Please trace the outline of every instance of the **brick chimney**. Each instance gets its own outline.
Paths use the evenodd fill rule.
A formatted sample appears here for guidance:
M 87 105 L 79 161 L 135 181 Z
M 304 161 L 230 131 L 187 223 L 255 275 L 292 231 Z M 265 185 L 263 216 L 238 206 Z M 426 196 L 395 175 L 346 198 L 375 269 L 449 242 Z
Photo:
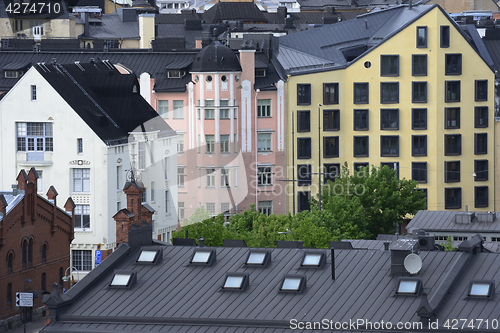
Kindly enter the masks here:
M 24 204 L 26 214 L 26 218 L 31 217 L 31 222 L 34 223 L 36 216 L 35 212 L 37 203 L 36 204 L 37 196 L 37 183 L 38 175 L 35 168 L 33 166 L 28 173 L 28 182 L 26 186 L 25 195 L 24 202 L 25 200 L 25 206 Z
M 141 183 L 137 184 L 136 182 L 127 182 L 125 185 L 123 190 L 127 198 L 127 208 L 122 209 L 116 213 L 113 217 L 115 219 L 116 227 L 116 241 L 117 245 L 120 243 L 129 243 L 129 233 L 133 224 L 141 228 L 143 222 L 146 222 L 152 225 L 152 215 L 155 210 L 151 211 L 142 205 L 142 194 L 145 190 Z
M 127 182 L 124 187 L 123 191 L 126 195 L 127 199 L 127 208 L 134 216 L 133 222 L 138 226 L 142 226 L 142 194 L 144 191 L 144 187 L 140 183 L 138 184 L 134 182 Z
M 51 229 L 52 234 L 54 234 L 56 231 L 57 226 L 55 223 L 57 206 L 56 203 L 56 198 L 58 194 L 58 193 L 54 187 L 52 186 L 50 186 L 50 187 L 46 195 L 47 195 L 48 200 L 52 202 L 53 204 L 52 210 Z
M 117 212 L 113 217 L 115 221 L 116 227 L 116 244 L 125 243 L 129 243 L 129 233 L 131 229 L 131 226 L 134 221 L 134 215 L 128 209 L 124 208 Z
M 20 190 L 24 191 L 26 187 L 26 185 L 28 181 L 28 176 L 23 168 L 19 173 L 18 177 L 16 179 L 18 183 L 18 190 Z

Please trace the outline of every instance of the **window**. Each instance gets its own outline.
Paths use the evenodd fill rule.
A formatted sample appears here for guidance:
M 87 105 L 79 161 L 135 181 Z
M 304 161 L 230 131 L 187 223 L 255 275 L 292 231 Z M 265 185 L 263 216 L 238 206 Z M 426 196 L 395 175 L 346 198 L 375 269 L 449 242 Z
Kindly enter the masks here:
M 427 136 L 425 135 L 416 135 L 412 136 L 412 156 L 427 156 Z
M 339 102 L 339 84 L 337 83 L 324 83 L 323 88 L 323 104 L 325 105 L 334 104 L 338 104 Z
M 207 265 L 211 265 L 215 262 L 216 258 L 216 254 L 215 250 L 200 249 L 196 249 L 194 252 L 192 257 L 190 261 L 190 264 Z M 214 206 L 214 212 L 215 210 L 215 204 L 213 204 Z M 208 208 L 208 203 L 207 206 Z
M 460 81 L 445 81 L 445 94 L 446 92 L 445 98 L 445 102 L 460 102 Z
M 214 119 L 215 117 L 215 112 L 213 108 L 214 106 L 214 100 L 205 100 L 205 119 Z
M 487 133 L 475 133 L 474 136 L 475 145 L 473 146 L 475 147 L 474 151 L 475 155 L 486 154 L 487 154 Z
M 461 188 L 445 188 L 445 209 L 460 209 L 461 207 Z
M 28 245 L 27 244 L 27 240 L 24 240 L 22 244 L 22 265 L 23 269 L 27 267 L 27 254 L 28 248 L 27 250 Z
M 227 203 L 222 202 L 224 203 L 221 203 L 221 213 L 225 215 L 230 215 L 230 203 L 226 202 Z
M 365 168 L 369 167 L 369 163 L 367 162 L 358 163 L 360 162 L 356 163 L 353 163 L 353 168 L 355 172 L 357 172 L 364 168 Z
M 427 163 L 425 162 L 412 162 L 412 180 L 414 180 L 420 183 L 426 183 L 427 181 Z
M 406 278 L 402 277 L 404 278 L 399 278 L 397 291 L 396 292 L 397 295 L 418 295 L 420 292 L 422 288 L 421 287 L 421 282 L 420 278 Z
M 53 151 L 53 128 L 52 123 L 17 123 L 17 151 L 23 151 L 27 152 L 27 161 L 43 161 L 44 157 L 43 153 Z
M 168 175 L 169 167 L 169 159 L 170 158 L 166 157 L 164 159 L 164 174 L 165 180 L 167 180 L 169 179 Z M 119 184 L 119 176 L 117 177 L 118 181 L 118 189 L 120 189 Z M 118 174 L 120 173 L 117 167 L 117 170 Z
M 228 188 L 230 187 L 230 183 L 229 178 L 230 180 L 230 173 L 229 169 L 221 168 L 221 188 Z
M 340 172 L 340 166 L 339 162 L 334 164 L 324 164 L 323 170 L 324 182 L 325 184 L 329 181 L 335 182 L 335 179 L 339 176 Z
M 92 250 L 72 250 L 72 266 L 77 269 L 75 270 L 82 271 L 88 271 L 92 270 Z
M 487 181 L 488 179 L 488 160 L 476 160 L 475 159 L 474 164 L 475 181 Z
M 399 136 L 381 136 L 381 156 L 399 156 Z
M 487 207 L 489 206 L 488 199 L 488 186 L 476 186 L 474 187 L 475 191 L 475 208 Z
M 423 108 L 425 109 L 412 109 L 412 129 L 417 130 L 427 129 L 427 109 Z
M 182 119 L 184 118 L 183 113 L 183 101 L 181 100 L 173 100 L 173 118 L 176 119 Z
M 178 219 L 182 221 L 184 219 L 185 215 L 185 211 L 184 202 L 178 202 Z
M 165 192 L 165 213 L 168 214 L 170 213 L 170 205 L 169 192 L 167 189 Z
M 488 107 L 475 107 L 475 128 L 484 128 L 488 127 Z
M 461 75 L 462 73 L 462 55 L 460 54 L 446 54 L 445 57 L 445 75 Z
M 456 182 L 460 182 L 460 161 L 445 161 L 445 183 Z
M 311 165 L 307 164 L 302 164 L 304 165 L 299 164 L 298 166 L 297 164 L 297 174 L 298 186 L 306 186 L 311 185 Z
M 323 140 L 323 156 L 324 158 L 339 157 L 339 138 L 340 137 L 337 136 L 333 137 L 324 137 Z
M 381 162 L 381 167 L 387 166 L 389 169 L 397 171 L 396 172 L 396 176 L 399 180 L 399 162 Z
M 309 132 L 310 130 L 310 111 L 297 111 L 298 115 L 297 116 L 297 131 L 300 132 Z
M 354 83 L 354 104 L 367 104 L 369 101 L 369 88 L 368 83 Z
M 445 108 L 445 129 L 456 129 L 460 128 L 460 108 Z
M 78 138 L 77 141 L 77 153 L 79 154 L 83 153 L 83 140 L 82 138 Z
M 300 159 L 307 159 L 311 158 L 311 138 L 297 138 L 297 158 Z
M 268 216 L 272 214 L 272 201 L 258 201 L 258 211 L 267 216 Z
M 310 211 L 310 191 L 299 191 L 297 195 L 298 195 L 298 212 L 305 211 Z
M 227 108 L 222 108 L 229 106 L 229 100 L 225 99 L 226 100 L 220 100 L 220 119 L 230 119 L 230 110 Z
M 73 169 L 73 192 L 90 192 L 90 168 L 84 168 L 82 169 Z
M 455 134 L 453 135 L 445 135 L 445 156 L 454 155 L 461 155 L 461 135 L 459 134 Z
M 282 292 L 289 292 L 302 293 L 304 290 L 306 285 L 306 281 L 304 276 L 295 275 L 291 275 L 289 276 L 285 276 L 281 282 L 279 291 Z
M 214 135 L 205 135 L 206 147 L 205 153 L 208 154 L 213 154 L 215 151 L 215 140 Z
M 109 285 L 109 287 L 114 288 L 124 288 L 129 289 L 136 281 L 136 276 L 134 272 L 120 271 L 115 270 L 113 277 Z
M 206 203 L 207 210 L 211 215 L 215 215 L 216 214 L 215 209 L 215 203 Z
M 169 109 L 168 100 L 158 100 L 158 112 L 160 116 L 164 118 L 168 118 L 168 113 Z
M 250 250 L 246 259 L 245 264 L 247 266 L 260 266 L 265 267 L 269 264 L 271 260 L 271 256 L 269 251 L 260 251 Z
M 381 55 L 381 76 L 398 76 L 399 74 L 399 56 L 397 55 Z
M 266 186 L 271 185 L 273 184 L 272 179 L 272 167 L 258 167 L 258 186 Z
M 32 238 L 30 238 L 28 244 L 28 266 L 31 267 L 33 266 L 33 242 L 34 242 Z
M 487 101 L 488 98 L 487 93 L 488 88 L 487 90 L 488 81 L 486 80 L 475 80 L 475 101 Z
M 13 295 L 12 288 L 12 283 L 8 283 L 10 284 L 7 284 L 7 292 L 6 296 L 7 300 L 7 309 L 11 309 L 12 307 L 12 293 Z
M 305 252 L 302 258 L 301 262 L 300 267 L 309 268 L 323 268 L 326 262 L 325 254 L 322 252 Z
M 260 117 L 270 117 L 272 116 L 271 109 L 271 99 L 258 99 L 257 102 L 257 116 Z
M 229 153 L 229 134 L 227 135 L 221 135 L 220 138 L 220 152 L 223 153 Z
M 179 187 L 184 187 L 185 185 L 185 179 L 186 175 L 185 174 L 185 169 L 182 165 L 181 167 L 177 167 L 177 183 Z
M 41 278 L 41 291 L 46 291 L 46 273 L 42 273 Z
M 398 103 L 399 101 L 399 83 L 397 82 L 382 82 L 381 85 L 381 103 Z
M 440 29 L 440 45 L 442 48 L 446 48 L 450 46 L 450 27 L 448 26 L 441 26 Z
M 7 257 L 7 269 L 8 273 L 13 273 L 13 257 L 14 257 L 12 252 L 10 252 Z
M 141 194 L 141 203 L 146 203 L 147 201 L 147 192 L 145 187 L 143 191 Z
M 146 169 L 146 142 L 138 142 L 138 168 L 142 170 L 145 169 Z
M 417 27 L 417 34 L 416 47 L 419 48 L 426 48 L 427 46 L 427 27 Z
M 42 192 L 44 191 L 43 184 L 43 171 L 41 170 L 37 170 L 37 177 L 38 175 L 37 182 L 37 192 Z
M 179 153 L 183 153 L 184 151 L 184 134 L 180 133 L 182 134 L 178 134 L 177 143 L 177 152 Z
M 340 130 L 340 110 L 324 110 L 323 113 L 323 130 L 326 131 L 336 131 Z
M 151 182 L 151 186 L 150 190 L 151 196 L 151 202 L 155 202 L 155 191 L 154 184 L 155 186 L 154 182 Z
M 412 75 L 415 76 L 427 76 L 427 55 L 413 55 L 412 60 Z
M 31 101 L 36 101 L 37 99 L 37 92 L 36 85 L 31 85 Z
M 210 169 L 206 169 L 206 187 L 215 187 L 215 169 L 213 168 L 208 168 Z
M 257 134 L 258 138 L 258 151 L 261 152 L 271 151 L 272 149 L 272 133 L 259 133 Z
M 399 110 L 397 109 L 382 109 L 381 111 L 381 115 L 380 126 L 381 130 L 395 130 L 399 129 Z
M 300 105 L 310 105 L 311 103 L 311 85 L 309 84 L 297 84 L 297 104 Z
M 468 297 L 481 298 L 492 298 L 495 293 L 495 283 L 494 281 L 484 280 L 472 280 L 469 285 L 469 288 Z
M 369 137 L 367 136 L 354 136 L 354 157 L 368 157 L 369 155 Z
M 76 205 L 75 210 L 75 217 L 74 221 L 75 225 L 75 230 L 76 228 L 81 229 L 90 228 L 90 205 Z
M 248 287 L 249 283 L 249 278 L 248 274 L 242 274 L 228 273 L 226 276 L 224 283 L 222 287 L 223 290 L 234 290 L 243 291 Z
M 426 103 L 427 101 L 427 82 L 412 82 L 412 102 L 415 103 Z
M 265 77 L 266 75 L 266 70 L 264 69 L 256 69 L 255 72 L 255 77 Z
M 15 20 L 15 32 L 21 31 L 24 30 L 23 27 L 23 20 Z
M 369 110 L 354 110 L 354 130 L 368 130 L 369 128 Z

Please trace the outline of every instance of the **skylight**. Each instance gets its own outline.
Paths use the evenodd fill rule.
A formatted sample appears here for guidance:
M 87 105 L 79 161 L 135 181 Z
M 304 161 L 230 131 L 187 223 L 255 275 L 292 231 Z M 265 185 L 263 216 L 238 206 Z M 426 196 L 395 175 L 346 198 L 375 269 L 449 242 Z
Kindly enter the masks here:
M 469 285 L 469 288 L 468 297 L 477 298 L 490 298 L 495 292 L 495 283 L 494 281 L 486 280 L 472 280 Z
M 242 285 L 244 277 L 242 276 L 227 276 L 223 287 L 225 289 L 240 289 Z
M 279 291 L 282 292 L 291 292 L 302 293 L 304 290 L 306 285 L 306 281 L 305 276 L 299 275 L 286 275 L 282 280 Z
M 112 281 L 110 285 L 113 286 L 127 286 L 130 281 L 131 275 L 132 274 L 115 274 Z
M 211 265 L 215 262 L 216 256 L 215 250 L 211 249 L 196 249 L 194 252 L 190 262 L 190 264 L 199 265 Z
M 401 277 L 403 278 L 399 278 L 396 294 L 403 295 L 415 295 L 415 296 L 419 294 L 421 289 L 421 279 L 419 278 L 407 278 Z
M 245 265 L 250 266 L 263 266 L 263 267 L 267 266 L 270 261 L 270 252 L 268 251 L 250 251 L 247 258 L 245 262 Z
M 314 267 L 320 268 L 324 266 L 325 260 L 325 254 L 321 252 L 305 252 L 302 258 L 301 265 L 299 266 L 306 268 L 316 268 Z
M 142 250 L 140 254 L 138 260 L 137 258 L 137 262 L 144 263 L 153 263 L 155 260 L 158 251 L 154 251 Z

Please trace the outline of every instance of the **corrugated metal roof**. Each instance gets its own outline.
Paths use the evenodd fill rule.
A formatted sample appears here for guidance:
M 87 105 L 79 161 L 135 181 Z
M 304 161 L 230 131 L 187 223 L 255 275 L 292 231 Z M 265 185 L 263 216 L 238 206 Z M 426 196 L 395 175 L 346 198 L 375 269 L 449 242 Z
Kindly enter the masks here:
M 473 223 L 455 223 L 455 216 L 464 212 L 448 211 L 426 211 L 422 210 L 417 213 L 410 222 L 407 227 L 408 230 L 416 228 L 428 231 L 465 231 L 471 233 L 500 232 L 500 212 L 494 212 L 495 218 L 494 222 L 489 223 L 483 222 L 478 222 L 476 217 L 473 221 Z M 483 212 L 475 212 L 478 213 L 485 213 Z
M 118 14 L 106 14 L 102 16 L 102 25 L 89 25 L 89 33 L 90 37 L 94 38 L 103 39 L 139 39 L 139 27 L 138 22 L 122 22 Z

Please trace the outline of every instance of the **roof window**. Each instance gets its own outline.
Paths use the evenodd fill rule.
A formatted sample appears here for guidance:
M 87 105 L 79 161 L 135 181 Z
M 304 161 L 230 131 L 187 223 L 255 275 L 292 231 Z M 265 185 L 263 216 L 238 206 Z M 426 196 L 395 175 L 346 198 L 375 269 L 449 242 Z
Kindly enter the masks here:
M 222 289 L 225 290 L 230 290 L 243 291 L 248 287 L 249 283 L 249 275 L 247 274 L 228 273 L 226 276 Z
M 109 287 L 114 288 L 124 288 L 129 289 L 135 284 L 136 280 L 136 273 L 132 271 L 125 271 L 115 270 L 113 277 L 109 285 Z
M 196 249 L 193 254 L 191 259 L 190 264 L 197 265 L 208 265 L 210 266 L 214 264 L 216 259 L 216 255 L 215 250 L 211 249 Z
M 246 260 L 245 263 L 246 266 L 260 266 L 265 267 L 270 263 L 271 259 L 271 255 L 269 251 L 250 251 Z
M 306 280 L 305 276 L 301 275 L 285 275 L 281 282 L 279 291 L 282 292 L 286 292 L 301 293 L 305 290 L 306 286 Z
M 307 268 L 323 268 L 325 264 L 325 253 L 323 252 L 305 252 L 302 258 L 301 264 L 300 267 Z
M 398 295 L 406 295 L 404 296 L 412 295 L 416 296 L 420 294 L 421 288 L 421 279 L 419 278 L 400 278 L 398 282 L 398 287 L 396 293 Z
M 495 285 L 494 281 L 484 280 L 472 280 L 469 285 L 469 288 L 468 297 L 473 298 L 488 298 L 492 297 L 495 292 L 494 287 L 495 289 Z
M 143 248 L 140 252 L 138 257 L 136 261 L 139 264 L 156 264 L 161 261 L 161 260 L 163 256 L 162 249 L 154 249 Z

